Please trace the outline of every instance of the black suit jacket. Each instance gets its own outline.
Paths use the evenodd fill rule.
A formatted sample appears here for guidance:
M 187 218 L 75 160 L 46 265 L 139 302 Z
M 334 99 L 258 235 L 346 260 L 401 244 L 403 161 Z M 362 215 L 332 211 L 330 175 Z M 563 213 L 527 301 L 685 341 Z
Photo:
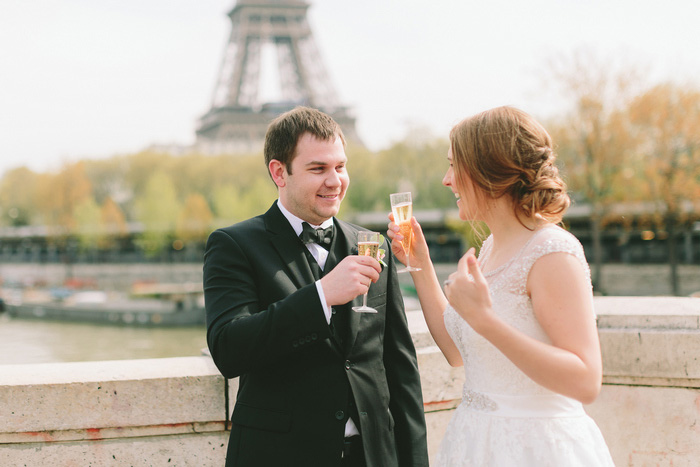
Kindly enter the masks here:
M 368 305 L 378 309 L 378 314 L 357 313 L 349 309 L 363 298 L 333 309 L 347 320 L 347 330 L 342 345 L 333 337 L 323 311 L 303 244 L 275 203 L 265 214 L 213 232 L 208 240 L 204 260 L 204 287 L 207 315 L 208 345 L 215 363 L 226 378 L 240 377 L 238 394 L 233 412 L 226 466 L 338 466 L 350 398 L 354 396 L 368 466 L 386 467 L 428 466 L 428 461 L 423 404 L 415 351 L 408 328 L 393 259 L 388 254 L 379 281 L 369 288 Z M 348 254 L 356 254 L 357 233 L 362 228 L 335 219 L 336 234 L 325 270 L 329 270 Z

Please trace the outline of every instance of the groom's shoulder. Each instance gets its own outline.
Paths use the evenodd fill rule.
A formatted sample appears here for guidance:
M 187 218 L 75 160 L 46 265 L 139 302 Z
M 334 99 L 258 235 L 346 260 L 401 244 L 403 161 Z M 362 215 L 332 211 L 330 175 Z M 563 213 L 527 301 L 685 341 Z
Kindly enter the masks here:
M 265 222 L 264 224 L 263 215 L 259 215 L 254 217 L 215 230 L 228 234 L 227 235 L 233 237 L 251 234 L 259 231 L 264 228 Z

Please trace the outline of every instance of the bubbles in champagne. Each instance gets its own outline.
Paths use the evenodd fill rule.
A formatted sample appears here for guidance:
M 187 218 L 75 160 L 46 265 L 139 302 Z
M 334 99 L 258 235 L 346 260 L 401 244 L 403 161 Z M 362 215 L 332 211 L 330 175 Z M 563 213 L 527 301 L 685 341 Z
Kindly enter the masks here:
M 379 242 L 358 242 L 358 254 L 361 256 L 370 256 L 374 258 L 378 257 Z
M 410 222 L 406 222 L 399 224 L 399 232 L 403 237 L 401 244 L 405 252 L 407 255 L 410 250 L 412 235 L 412 228 Z
M 396 224 L 400 224 L 406 222 L 410 222 L 412 215 L 412 202 L 407 202 L 392 206 L 392 210 L 394 215 L 394 220 Z

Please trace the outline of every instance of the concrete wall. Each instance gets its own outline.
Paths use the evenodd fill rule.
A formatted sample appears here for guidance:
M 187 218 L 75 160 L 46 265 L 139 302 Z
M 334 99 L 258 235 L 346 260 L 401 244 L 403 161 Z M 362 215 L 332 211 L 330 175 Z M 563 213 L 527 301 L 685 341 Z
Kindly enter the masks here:
M 641 299 L 611 297 L 595 301 L 599 315 L 598 327 L 603 354 L 604 386 L 600 396 L 587 410 L 600 426 L 618 466 L 700 466 L 700 298 L 665 298 L 649 297 Z
M 207 356 L 164 359 L 0 366 L 0 466 L 47 466 L 218 466 L 223 465 L 227 440 L 227 414 L 235 400 L 236 381 L 226 382 Z M 604 385 L 600 398 L 586 409 L 600 426 L 618 466 L 696 466 L 700 461 L 700 299 L 682 298 L 616 298 L 596 298 L 604 366 Z M 420 316 L 410 311 L 409 320 L 418 349 L 429 432 L 429 450 L 434 455 L 453 410 L 459 402 L 464 370 L 449 367 L 433 343 Z
M 110 466 L 114 465 L 145 466 L 194 466 L 223 465 L 227 440 L 225 383 L 210 358 L 204 356 L 162 359 L 0 366 L 0 466 Z

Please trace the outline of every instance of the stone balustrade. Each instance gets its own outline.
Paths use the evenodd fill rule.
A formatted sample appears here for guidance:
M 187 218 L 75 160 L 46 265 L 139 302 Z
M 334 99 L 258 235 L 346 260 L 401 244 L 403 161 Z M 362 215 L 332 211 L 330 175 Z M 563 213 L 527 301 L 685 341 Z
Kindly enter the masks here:
M 80 466 L 223 466 L 228 436 L 227 425 L 237 386 L 236 380 L 225 381 L 208 356 L 163 359 L 0 366 L 0 465 L 41 467 Z M 600 397 L 586 409 L 599 425 L 609 445 L 617 466 L 640 466 L 655 465 L 696 466 L 700 458 L 700 299 L 686 298 L 626 297 L 598 297 L 596 301 L 604 367 L 604 385 Z M 430 337 L 419 312 L 411 311 L 408 316 L 418 351 L 429 433 L 429 450 L 434 455 L 453 410 L 459 402 L 464 369 L 449 367 Z

